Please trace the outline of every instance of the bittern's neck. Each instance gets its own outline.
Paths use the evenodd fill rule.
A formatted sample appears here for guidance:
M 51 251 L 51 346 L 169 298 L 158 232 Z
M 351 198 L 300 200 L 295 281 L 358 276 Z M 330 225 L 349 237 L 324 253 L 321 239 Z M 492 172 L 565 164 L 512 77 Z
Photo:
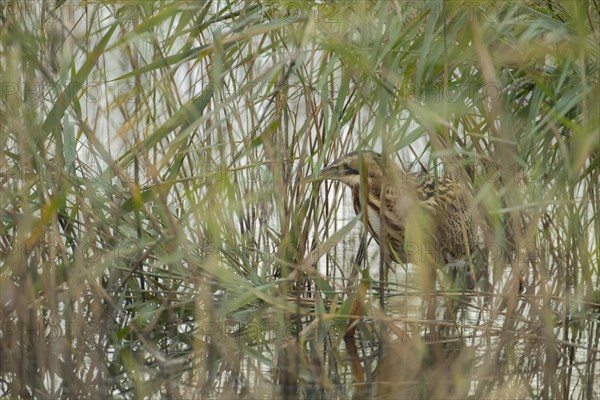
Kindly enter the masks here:
M 354 189 L 360 186 L 362 178 L 358 175 L 349 175 L 339 178 L 338 179 L 338 180 Z

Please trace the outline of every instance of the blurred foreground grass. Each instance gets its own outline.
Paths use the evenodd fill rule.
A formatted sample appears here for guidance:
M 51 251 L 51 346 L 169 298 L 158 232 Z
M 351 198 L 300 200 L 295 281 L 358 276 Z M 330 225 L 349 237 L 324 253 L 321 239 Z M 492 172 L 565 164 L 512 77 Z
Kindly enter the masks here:
M 353 394 L 376 397 L 598 398 L 600 331 L 600 238 L 599 11 L 597 1 L 442 2 L 438 1 L 210 2 L 57 2 L 4 0 L 0 2 L 0 200 L 2 204 L 0 238 L 0 396 L 18 398 L 269 398 L 273 397 L 346 398 Z M 353 281 L 351 261 L 359 245 L 355 238 L 360 229 L 341 185 L 306 185 L 300 180 L 344 153 L 365 148 L 383 151 L 410 170 L 452 175 L 472 187 L 480 223 L 480 246 L 491 284 L 474 292 L 451 293 L 438 286 L 437 297 L 459 299 L 461 306 L 450 315 L 442 308 L 436 321 L 425 321 L 419 268 L 399 266 L 389 279 L 385 312 L 378 307 L 375 272 Z M 344 337 L 356 293 L 365 293 L 355 337 L 367 391 L 361 392 Z M 380 343 L 382 327 L 391 333 L 388 342 Z M 369 263 L 377 265 L 377 251 L 372 249 Z

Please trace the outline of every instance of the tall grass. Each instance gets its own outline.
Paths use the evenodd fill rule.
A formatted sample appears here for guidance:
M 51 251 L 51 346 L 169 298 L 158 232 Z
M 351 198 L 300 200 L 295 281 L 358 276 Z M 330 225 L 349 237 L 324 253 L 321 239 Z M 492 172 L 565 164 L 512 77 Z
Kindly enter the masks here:
M 218 2 L 182 1 L 74 2 L 6 1 L 0 1 L 0 157 L 2 220 L 0 235 L 0 395 L 18 398 L 264 398 L 431 397 L 592 399 L 599 396 L 600 318 L 600 191 L 599 56 L 600 10 L 596 1 L 464 2 L 436 1 Z M 425 293 L 422 267 L 399 266 L 387 276 L 385 309 L 379 306 L 378 250 L 371 244 L 366 270 L 352 265 L 362 231 L 341 185 L 302 181 L 345 152 L 365 148 L 376 149 L 411 171 L 453 176 L 472 190 L 473 209 L 479 223 L 479 263 L 487 272 L 473 291 L 447 288 L 440 268 L 435 293 Z M 425 320 L 423 297 L 432 294 L 441 301 L 435 320 Z

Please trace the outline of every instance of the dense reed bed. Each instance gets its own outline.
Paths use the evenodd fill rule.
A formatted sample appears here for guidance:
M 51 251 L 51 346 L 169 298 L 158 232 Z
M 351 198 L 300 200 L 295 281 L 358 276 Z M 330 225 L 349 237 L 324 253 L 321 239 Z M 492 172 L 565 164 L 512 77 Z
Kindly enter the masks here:
M 196 1 L 58 2 L 1 0 L 0 5 L 0 227 L 0 396 L 12 398 L 403 398 L 598 398 L 600 394 L 600 239 L 599 10 L 597 1 L 540 1 L 466 2 L 440 1 L 206 2 Z M 470 189 L 478 225 L 477 264 L 482 276 L 473 288 L 448 285 L 448 269 L 439 265 L 434 290 L 425 289 L 427 267 L 399 264 L 380 278 L 379 249 L 371 242 L 365 266 L 352 265 L 363 230 L 343 185 L 303 181 L 339 156 L 357 149 L 375 149 L 409 171 L 454 177 Z M 438 307 L 433 316 L 425 314 L 425 301 L 434 298 Z M 413 256 L 422 257 L 428 250 L 415 241 Z

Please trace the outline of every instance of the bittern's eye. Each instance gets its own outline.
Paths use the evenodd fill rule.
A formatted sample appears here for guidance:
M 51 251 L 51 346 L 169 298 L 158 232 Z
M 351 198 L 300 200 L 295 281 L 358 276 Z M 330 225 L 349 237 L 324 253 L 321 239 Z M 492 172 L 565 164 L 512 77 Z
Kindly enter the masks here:
M 344 171 L 345 175 L 357 175 L 360 173 L 355 168 L 351 167 L 349 163 L 347 162 L 346 162 L 342 164 Z

